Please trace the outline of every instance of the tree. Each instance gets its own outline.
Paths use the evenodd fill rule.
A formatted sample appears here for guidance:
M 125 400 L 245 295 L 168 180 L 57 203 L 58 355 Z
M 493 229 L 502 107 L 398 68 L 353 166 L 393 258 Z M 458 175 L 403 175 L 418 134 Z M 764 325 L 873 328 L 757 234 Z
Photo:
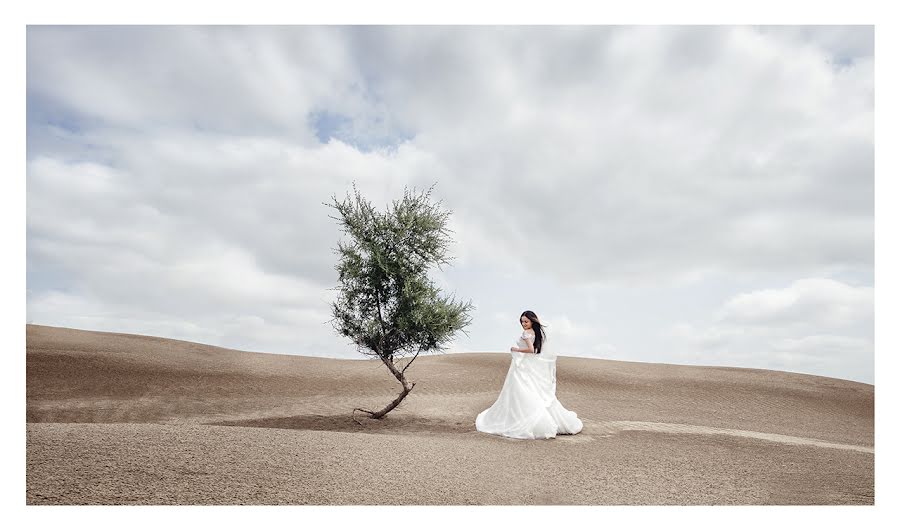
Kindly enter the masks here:
M 354 196 L 340 202 L 333 195 L 332 202 L 324 204 L 337 210 L 339 217 L 328 216 L 340 223 L 342 232 L 351 236 L 348 242 L 339 241 L 336 251 L 340 260 L 335 267 L 339 278 L 338 297 L 332 304 L 333 324 L 336 332 L 351 339 L 360 353 L 379 358 L 403 387 L 398 397 L 379 411 L 354 408 L 378 420 L 395 408 L 416 385 L 406 380 L 406 371 L 421 352 L 443 349 L 446 342 L 472 322 L 468 312 L 474 308 L 470 301 L 465 303 L 443 295 L 427 276 L 431 266 L 448 264 L 452 258 L 447 251 L 451 241 L 446 223 L 451 213 L 430 202 L 430 195 L 434 186 L 416 195 L 405 188 L 402 200 L 394 200 L 386 212 L 377 212 L 353 184 Z

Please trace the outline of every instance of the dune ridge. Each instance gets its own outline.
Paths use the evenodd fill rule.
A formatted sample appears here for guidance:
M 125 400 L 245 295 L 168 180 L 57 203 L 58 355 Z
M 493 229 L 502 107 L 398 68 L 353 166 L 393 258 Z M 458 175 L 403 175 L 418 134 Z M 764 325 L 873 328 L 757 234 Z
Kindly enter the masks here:
M 874 386 L 852 381 L 768 370 L 643 363 L 564 357 L 558 359 L 558 398 L 585 421 L 583 433 L 544 441 L 511 440 L 475 432 L 474 416 L 494 401 L 505 377 L 510 357 L 504 352 L 420 356 L 408 373 L 417 386 L 400 406 L 380 422 L 349 414 L 353 407 L 379 407 L 397 395 L 398 387 L 380 361 L 332 359 L 239 351 L 165 338 L 26 325 L 26 497 L 28 504 L 872 504 L 874 500 Z M 372 494 L 389 488 L 408 488 L 412 494 L 390 499 Z

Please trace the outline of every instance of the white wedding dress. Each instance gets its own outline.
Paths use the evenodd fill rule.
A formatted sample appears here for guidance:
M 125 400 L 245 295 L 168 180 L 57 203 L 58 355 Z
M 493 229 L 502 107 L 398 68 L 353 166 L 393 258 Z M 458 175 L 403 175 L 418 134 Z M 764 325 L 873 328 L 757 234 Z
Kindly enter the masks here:
M 511 351 L 512 360 L 502 389 L 495 403 L 476 416 L 476 429 L 481 432 L 520 439 L 539 439 L 554 438 L 558 434 L 576 434 L 582 430 L 583 424 L 576 413 L 565 409 L 556 397 L 556 355 L 548 350 L 546 338 L 540 354 L 516 352 Z M 534 330 L 525 330 L 517 342 L 517 348 L 526 348 L 526 332 L 531 340 L 534 336 Z

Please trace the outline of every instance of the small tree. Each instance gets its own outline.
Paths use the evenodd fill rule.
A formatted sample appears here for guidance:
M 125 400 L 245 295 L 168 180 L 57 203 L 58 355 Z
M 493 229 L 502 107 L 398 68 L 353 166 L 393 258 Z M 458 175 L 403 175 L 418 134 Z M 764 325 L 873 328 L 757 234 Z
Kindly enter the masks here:
M 451 241 L 445 224 L 450 214 L 429 201 L 432 188 L 417 195 L 404 189 L 403 200 L 395 201 L 385 213 L 378 212 L 362 197 L 354 182 L 354 196 L 340 202 L 333 195 L 332 202 L 324 204 L 337 210 L 339 217 L 328 216 L 338 221 L 342 231 L 350 236 L 350 242 L 338 242 L 339 261 L 336 267 L 340 282 L 338 299 L 332 303 L 333 323 L 336 331 L 352 340 L 362 354 L 379 358 L 402 386 L 398 397 L 377 412 L 359 408 L 353 410 L 368 413 L 371 418 L 379 419 L 395 408 L 416 385 L 406 379 L 405 372 L 420 353 L 440 349 L 456 332 L 465 328 L 472 321 L 468 313 L 474 306 L 469 302 L 463 303 L 442 295 L 426 274 L 433 265 L 449 264 L 448 246 Z M 410 354 L 411 360 L 402 362 Z

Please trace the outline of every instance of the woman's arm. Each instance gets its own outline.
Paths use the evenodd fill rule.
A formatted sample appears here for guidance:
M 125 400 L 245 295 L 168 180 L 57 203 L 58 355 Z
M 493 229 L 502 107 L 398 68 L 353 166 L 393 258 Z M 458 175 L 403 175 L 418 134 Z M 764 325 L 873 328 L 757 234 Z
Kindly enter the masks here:
M 527 349 L 523 350 L 523 352 L 528 353 L 535 353 L 535 350 L 533 344 L 533 338 L 526 336 L 525 341 L 526 339 Z
M 533 343 L 533 339 L 534 338 L 525 333 L 524 338 L 528 348 L 519 348 L 514 347 L 510 350 L 525 353 L 535 353 Z

